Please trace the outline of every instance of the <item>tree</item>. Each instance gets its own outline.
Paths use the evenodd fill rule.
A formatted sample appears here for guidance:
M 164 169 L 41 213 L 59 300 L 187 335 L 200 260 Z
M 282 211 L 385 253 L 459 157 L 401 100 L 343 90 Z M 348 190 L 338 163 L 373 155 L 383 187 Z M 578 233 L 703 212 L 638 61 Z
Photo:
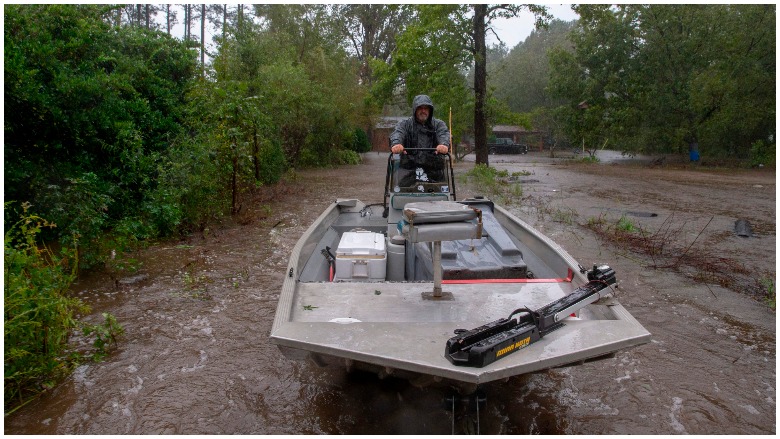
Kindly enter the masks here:
M 359 4 L 332 5 L 330 14 L 337 21 L 340 32 L 346 43 L 360 64 L 360 82 L 370 87 L 374 80 L 371 65 L 371 60 L 388 62 L 396 46 L 396 38 L 414 17 L 413 11 L 407 6 L 399 5 Z
M 623 149 L 682 153 L 701 144 L 702 153 L 746 157 L 753 142 L 774 139 L 775 78 L 775 7 L 771 5 L 627 5 L 612 8 L 604 5 L 577 6 L 581 18 L 572 37 L 575 47 L 574 55 L 558 51 L 552 58 L 554 66 L 550 88 L 569 101 L 564 114 L 569 133 L 590 143 L 609 140 Z
M 82 245 L 101 237 L 104 227 L 151 214 L 146 209 L 149 194 L 155 189 L 159 162 L 171 139 L 180 132 L 184 103 L 184 94 L 193 73 L 194 61 L 190 52 L 179 42 L 166 35 L 134 26 L 113 27 L 104 20 L 104 7 L 91 5 L 9 5 L 5 11 L 5 187 L 7 200 L 30 201 L 40 214 L 55 222 L 66 240 L 80 234 Z
M 527 39 L 516 46 L 504 57 L 496 58 L 491 62 L 489 56 L 488 69 L 489 79 L 488 86 L 494 90 L 496 98 L 507 103 L 511 111 L 522 113 L 530 112 L 538 108 L 554 108 L 562 103 L 560 99 L 553 99 L 547 90 L 550 74 L 550 64 L 547 52 L 555 48 L 573 52 L 573 44 L 569 41 L 568 36 L 576 22 L 565 22 L 556 19 L 551 21 L 547 28 L 539 29 L 532 32 Z
M 386 78 L 396 74 L 410 95 L 426 92 L 443 97 L 439 102 L 449 103 L 458 108 L 462 108 L 466 100 L 464 93 L 452 93 L 463 89 L 463 85 L 457 85 L 457 81 L 463 81 L 462 73 L 473 64 L 475 73 L 473 87 L 473 128 L 475 140 L 476 162 L 480 164 L 488 164 L 487 138 L 487 116 L 486 103 L 488 99 L 487 80 L 487 49 L 485 41 L 487 32 L 492 32 L 491 23 L 499 17 L 514 17 L 527 8 L 537 17 L 537 26 L 543 26 L 548 16 L 546 7 L 537 5 L 496 5 L 477 4 L 473 5 L 418 5 L 419 18 L 415 24 L 411 25 L 400 39 L 393 67 L 384 72 Z M 384 90 L 393 89 L 384 83 Z
M 169 36 L 171 33 L 171 29 L 172 25 L 176 24 L 176 11 L 172 11 L 170 7 L 172 4 L 165 4 L 165 12 L 166 32 Z
M 246 85 L 246 97 L 257 97 L 262 104 L 262 113 L 267 115 L 269 130 L 263 134 L 268 136 L 282 148 L 287 164 L 291 166 L 318 166 L 339 160 L 339 155 L 346 145 L 351 145 L 355 126 L 364 126 L 369 113 L 364 110 L 365 92 L 357 79 L 358 65 L 346 53 L 337 22 L 328 12 L 328 8 L 320 5 L 255 5 L 254 12 L 259 19 L 254 22 L 248 20 L 220 43 L 218 54 L 214 61 L 217 81 L 240 81 Z

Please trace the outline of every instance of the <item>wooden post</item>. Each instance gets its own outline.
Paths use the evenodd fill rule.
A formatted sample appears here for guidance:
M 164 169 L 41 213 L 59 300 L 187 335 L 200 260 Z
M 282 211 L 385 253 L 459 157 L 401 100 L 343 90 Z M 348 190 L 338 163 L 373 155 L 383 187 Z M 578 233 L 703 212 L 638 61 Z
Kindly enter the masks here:
M 449 138 L 451 153 L 451 155 L 455 157 L 455 158 L 457 162 L 457 155 L 455 149 L 455 145 L 453 144 L 452 137 L 452 111 L 450 106 L 449 111 Z

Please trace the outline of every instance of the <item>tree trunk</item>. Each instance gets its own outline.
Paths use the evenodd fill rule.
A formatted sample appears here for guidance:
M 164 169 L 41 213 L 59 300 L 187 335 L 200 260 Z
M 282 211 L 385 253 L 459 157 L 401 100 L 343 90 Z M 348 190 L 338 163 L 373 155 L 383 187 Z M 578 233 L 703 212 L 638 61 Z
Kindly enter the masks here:
M 189 41 L 191 37 L 191 19 L 192 9 L 191 11 L 192 6 L 188 4 L 186 5 L 185 6 L 185 30 L 184 34 L 185 38 L 185 41 Z
M 253 136 L 253 161 L 254 167 L 255 181 L 260 181 L 260 173 L 259 152 L 258 133 L 257 126 L 255 126 Z
M 232 173 L 231 184 L 232 200 L 231 213 L 234 215 L 238 213 L 237 201 L 238 199 L 237 181 L 238 167 L 238 158 L 235 154 L 232 159 Z
M 474 123 L 475 160 L 477 164 L 489 165 L 488 158 L 486 117 L 485 112 L 485 103 L 487 87 L 486 84 L 486 27 L 485 20 L 487 12 L 487 5 L 483 4 L 476 4 L 474 7 L 474 27 L 473 27 L 475 46 L 475 71 L 474 84 L 475 100 Z
M 203 79 L 205 76 L 205 32 L 206 10 L 206 5 L 202 3 L 201 8 L 201 48 L 200 46 L 201 54 L 201 75 Z
M 170 35 L 171 31 L 171 27 L 170 8 L 170 4 L 166 4 L 166 24 L 167 34 Z

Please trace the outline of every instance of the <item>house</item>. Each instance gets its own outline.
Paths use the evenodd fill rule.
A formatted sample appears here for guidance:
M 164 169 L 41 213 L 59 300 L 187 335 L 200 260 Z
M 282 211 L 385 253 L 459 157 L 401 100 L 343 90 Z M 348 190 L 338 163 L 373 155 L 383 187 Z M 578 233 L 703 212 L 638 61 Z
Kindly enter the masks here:
M 383 152 L 390 152 L 389 137 L 390 135 L 399 121 L 400 121 L 408 117 L 380 117 L 378 121 L 374 125 L 371 134 L 371 139 L 372 151 Z

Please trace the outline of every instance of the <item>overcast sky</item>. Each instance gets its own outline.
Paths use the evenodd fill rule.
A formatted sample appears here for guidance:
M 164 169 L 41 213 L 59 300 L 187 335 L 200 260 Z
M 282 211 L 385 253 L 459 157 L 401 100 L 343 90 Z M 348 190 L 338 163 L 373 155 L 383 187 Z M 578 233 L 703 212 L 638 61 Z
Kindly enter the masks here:
M 523 12 L 520 17 L 508 19 L 500 19 L 494 22 L 494 28 L 501 39 L 511 51 L 518 43 L 523 42 L 531 33 L 534 29 L 534 15 L 528 12 Z M 554 18 L 566 21 L 571 21 L 578 18 L 577 14 L 571 10 L 571 4 L 546 4 L 548 11 Z M 488 44 L 497 43 L 492 35 L 487 40 Z

